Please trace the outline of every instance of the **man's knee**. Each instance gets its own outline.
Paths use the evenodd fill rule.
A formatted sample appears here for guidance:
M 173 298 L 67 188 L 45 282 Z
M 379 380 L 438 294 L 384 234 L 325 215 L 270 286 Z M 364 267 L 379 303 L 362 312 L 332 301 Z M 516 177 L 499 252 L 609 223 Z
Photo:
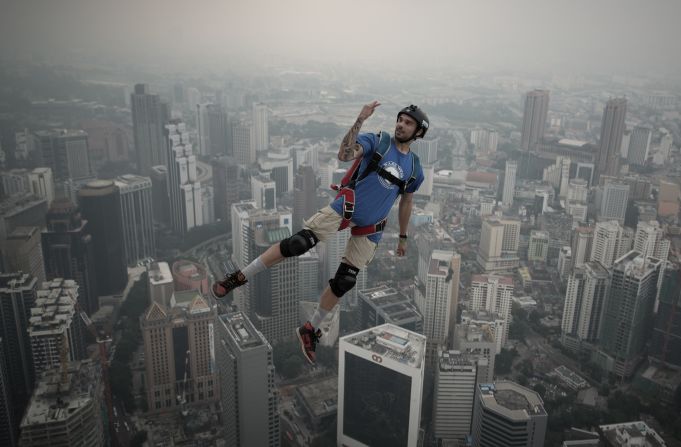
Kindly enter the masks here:
M 283 239 L 280 243 L 280 248 L 281 254 L 285 257 L 299 256 L 307 252 L 317 244 L 319 240 L 312 230 L 304 229 L 286 239 Z
M 341 297 L 355 286 L 356 282 L 356 278 L 360 270 L 360 269 L 342 261 L 335 275 L 329 282 L 330 287 L 335 296 Z

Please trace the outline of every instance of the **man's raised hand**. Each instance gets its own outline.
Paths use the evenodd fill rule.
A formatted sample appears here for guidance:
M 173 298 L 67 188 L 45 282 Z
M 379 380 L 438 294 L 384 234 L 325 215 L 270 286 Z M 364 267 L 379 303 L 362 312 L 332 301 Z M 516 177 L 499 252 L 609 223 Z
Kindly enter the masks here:
M 371 103 L 364 105 L 358 117 L 358 119 L 362 120 L 363 121 L 367 119 L 374 113 L 375 109 L 381 105 L 378 101 L 372 101 Z

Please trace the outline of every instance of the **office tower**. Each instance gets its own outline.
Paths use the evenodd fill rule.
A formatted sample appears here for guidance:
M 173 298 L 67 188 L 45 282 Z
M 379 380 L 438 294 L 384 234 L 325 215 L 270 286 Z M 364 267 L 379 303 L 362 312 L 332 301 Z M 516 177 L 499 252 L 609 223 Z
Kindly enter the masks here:
M 89 231 L 90 227 L 88 221 L 82 218 L 80 212 L 73 203 L 66 199 L 59 199 L 54 202 L 46 217 L 47 227 L 42 234 L 42 250 L 44 261 L 46 278 L 50 280 L 56 278 L 67 278 L 75 280 L 79 286 L 78 300 L 81 308 L 88 314 L 93 314 L 98 308 L 98 291 L 96 271 L 95 246 L 93 239 Z
M 293 160 L 288 152 L 277 152 L 269 151 L 266 156 L 259 157 L 258 164 L 261 173 L 276 183 L 276 194 L 279 196 L 294 189 L 294 180 L 293 169 L 294 165 Z
M 51 168 L 47 167 L 39 167 L 28 173 L 28 180 L 30 191 L 33 194 L 46 200 L 48 207 L 50 206 L 55 197 L 55 185 Z
M 608 221 L 606 222 L 598 222 L 595 226 L 591 250 L 590 261 L 597 261 L 602 264 L 605 268 L 610 268 L 615 260 L 619 258 L 631 250 L 633 239 L 633 235 L 630 229 L 621 227 L 617 221 Z
M 616 220 L 622 224 L 624 223 L 629 197 L 629 185 L 617 182 L 608 182 L 603 188 L 603 192 L 599 216 L 599 220 Z
M 120 191 L 112 180 L 98 180 L 89 183 L 79 191 L 78 195 L 80 208 L 88 226 L 88 231 L 92 237 L 92 242 L 96 259 L 95 266 L 96 278 L 99 295 L 112 295 L 121 292 L 127 284 L 127 273 L 123 241 Z M 98 307 L 97 302 L 91 302 L 95 307 L 89 309 L 88 313 L 93 313 Z
M 507 219 L 490 218 L 483 220 L 481 232 L 480 243 L 477 255 L 477 262 L 485 271 L 501 271 L 516 268 L 519 264 L 519 260 L 517 252 L 519 246 L 520 232 L 520 221 L 513 219 Z
M 609 281 L 609 273 L 599 262 L 587 262 L 575 268 L 573 273 L 567 278 L 567 286 L 561 323 L 562 335 L 562 343 L 571 349 L 578 351 L 582 342 L 594 344 L 598 340 L 605 301 L 608 295 Z
M 204 103 L 197 105 L 196 113 L 197 133 L 199 143 L 198 152 L 201 156 L 216 155 L 220 156 L 227 154 L 227 138 L 228 134 L 227 129 L 227 119 L 223 108 L 218 104 Z
M 582 264 L 591 260 L 591 255 L 594 232 L 594 228 L 590 227 L 584 227 L 580 226 L 575 229 L 572 238 L 572 244 L 571 249 L 574 267 L 580 267 Z
M 220 418 L 225 434 L 226 445 L 237 447 L 260 446 L 276 447 L 280 445 L 280 431 L 278 407 L 278 392 L 274 379 L 275 374 L 273 360 L 272 348 L 269 342 L 254 326 L 245 314 L 241 312 L 220 315 L 217 320 L 216 343 L 217 350 L 216 356 L 221 392 L 220 404 L 221 412 Z
M 667 261 L 670 245 L 670 241 L 664 238 L 664 230 L 657 221 L 650 221 L 648 222 L 639 222 L 637 226 L 634 242 L 633 250 L 638 252 L 645 257 L 653 257 L 662 261 Z
M 605 370 L 623 378 L 630 377 L 642 359 L 650 329 L 657 292 L 658 277 L 662 261 L 651 257 L 643 258 L 637 251 L 631 251 L 624 256 L 618 259 L 612 267 L 610 291 L 605 306 L 600 337 L 602 350 L 598 354 L 598 362 Z
M 321 264 L 320 257 L 316 248 L 314 248 L 299 257 L 299 268 L 298 279 L 296 283 L 298 287 L 298 293 L 301 301 L 318 301 L 321 292 L 320 283 L 320 274 Z
M 92 173 L 88 151 L 88 134 L 81 130 L 49 130 L 36 132 L 40 147 L 43 166 L 47 167 L 51 169 L 55 180 L 59 181 L 68 179 L 75 180 L 87 179 L 92 177 Z
M 477 371 L 476 359 L 470 358 L 465 354 L 458 351 L 440 351 L 435 376 L 433 412 L 433 435 L 437 440 L 448 441 L 462 440 L 470 434 L 474 403 Z
M 235 122 L 232 123 L 232 140 L 233 154 L 238 164 L 247 165 L 255 163 L 256 159 L 256 155 L 255 144 L 252 142 L 253 138 L 254 129 L 250 126 L 244 123 Z
M 153 301 L 142 317 L 141 324 L 145 357 L 145 385 L 150 413 L 156 413 L 172 410 L 185 410 L 187 405 L 213 402 L 219 400 L 218 372 L 215 368 L 215 342 L 213 336 L 217 313 L 197 291 L 183 292 L 182 304 L 172 308 L 167 308 Z
M 318 185 L 318 181 L 312 166 L 303 163 L 298 170 L 294 183 L 294 199 L 293 222 L 293 231 L 296 232 L 302 229 L 303 221 L 311 216 L 317 211 L 316 200 L 316 193 Z
M 203 265 L 189 260 L 178 260 L 172 264 L 172 275 L 175 285 L 175 290 L 179 291 L 188 290 L 196 290 L 205 295 L 210 294 L 208 276 L 207 271 Z
M 604 110 L 601 127 L 601 133 L 598 152 L 596 159 L 596 165 L 595 180 L 597 181 L 601 175 L 617 176 L 619 172 L 620 152 L 622 141 L 622 136 L 625 129 L 625 121 L 627 106 L 627 102 L 626 98 L 616 98 L 608 100 Z
M 572 255 L 572 250 L 570 246 L 564 246 L 560 249 L 557 267 L 558 273 L 561 281 L 565 281 L 565 280 L 570 273 L 572 269 L 573 260 Z
M 208 183 L 208 185 L 204 185 L 201 191 L 201 200 L 202 206 L 201 210 L 202 214 L 202 220 L 204 225 L 214 224 L 216 221 L 214 209 L 214 187 Z
M 516 446 L 521 447 L 543 447 L 547 428 L 548 416 L 543 406 L 543 401 L 537 393 L 510 381 L 498 381 L 492 384 L 477 384 L 472 428 L 473 442 L 474 447 Z
M 150 93 L 148 86 L 144 84 L 136 84 L 131 97 L 134 143 L 138 170 L 142 175 L 146 175 L 152 166 L 167 165 L 168 161 L 164 135 L 164 127 L 170 119 L 170 113 L 168 105 L 160 100 L 159 95 Z
M 630 141 L 628 149 L 627 159 L 630 164 L 641 166 L 645 165 L 648 158 L 652 134 L 652 128 L 641 126 L 635 126 L 630 136 Z
M 517 161 L 506 161 L 505 169 L 505 173 L 502 198 L 502 205 L 506 207 L 512 206 L 515 189 L 516 176 L 517 168 Z
M 386 324 L 342 337 L 339 344 L 337 444 L 350 446 L 371 445 L 382 445 L 416 447 L 419 433 L 425 362 L 426 337 L 390 324 Z
M 547 260 L 549 244 L 549 234 L 544 231 L 532 230 L 530 236 L 528 252 L 528 261 L 542 262 L 546 262 Z
M 68 362 L 87 358 L 85 339 L 85 328 L 75 304 L 78 298 L 78 284 L 72 280 L 59 278 L 44 283 L 37 291 L 37 298 L 31 309 L 28 329 L 31 346 L 35 375 L 38 379 L 44 371 L 61 367 L 60 353 L 64 346 L 68 346 Z
M 660 141 L 657 152 L 654 155 L 653 159 L 653 163 L 657 165 L 663 165 L 668 161 L 672 147 L 673 143 L 673 136 L 665 129 L 659 129 L 663 134 Z
M 7 374 L 7 378 L 13 412 L 12 417 L 15 424 L 20 422 L 31 395 L 34 384 L 34 377 L 32 356 L 28 331 L 28 324 L 31 308 L 35 302 L 36 294 L 36 279 L 25 273 L 0 273 L 0 336 Z
M 197 178 L 196 159 L 184 121 L 174 120 L 165 126 L 164 135 L 168 153 L 167 185 L 170 205 L 169 209 L 170 215 L 170 225 L 174 232 L 182 236 L 195 227 L 203 225 L 202 194 L 202 187 Z
M 418 333 L 423 333 L 423 318 L 411 301 L 407 296 L 386 285 L 363 290 L 359 292 L 359 308 L 360 328 L 367 329 L 388 323 Z
M 253 143 L 255 151 L 266 151 L 269 147 L 269 139 L 268 116 L 268 109 L 266 105 L 254 103 L 252 107 L 253 123 L 253 128 L 254 130 L 253 135 L 254 139 Z
M 491 275 L 473 275 L 471 279 L 471 286 L 469 294 L 470 301 L 469 310 L 474 311 L 485 311 L 498 314 L 506 323 L 504 329 L 501 339 L 496 341 L 500 347 L 504 346 L 508 338 L 508 329 L 510 322 L 514 285 L 511 277 Z
M 101 383 L 101 371 L 99 365 L 89 361 L 71 362 L 66 373 L 66 382 L 62 382 L 62 371 L 58 369 L 49 370 L 41 377 L 31 398 L 29 406 L 21 422 L 21 432 L 20 445 L 30 447 L 57 447 L 84 446 L 103 447 L 105 443 L 105 432 L 102 420 Z
M 657 211 L 659 217 L 675 217 L 679 212 L 680 207 L 679 204 L 679 200 L 681 197 L 681 188 L 677 181 L 668 181 L 661 179 L 659 180 L 658 203 Z
M 214 201 L 214 211 L 216 219 L 229 222 L 231 211 L 231 206 L 239 201 L 239 192 L 243 187 L 240 186 L 239 175 L 239 167 L 232 157 L 223 157 L 216 160 L 212 163 L 213 171 Z
M 150 178 L 127 174 L 116 178 L 115 184 L 120 190 L 122 226 L 123 232 L 123 239 L 126 263 L 131 266 L 144 259 L 155 256 L 155 237 L 153 223 L 152 192 L 152 182 Z
M 678 266 L 674 264 L 673 268 L 667 268 L 664 272 L 661 290 L 659 294 L 659 303 L 653 326 L 652 336 L 649 346 L 649 355 L 656 360 L 677 368 L 681 366 L 681 279 Z
M 28 273 L 34 277 L 40 282 L 45 281 L 45 275 L 44 262 L 41 244 L 41 235 L 40 228 L 35 226 L 28 227 L 18 226 L 8 235 L 6 242 L 6 247 L 4 265 L 7 272 L 15 272 L 22 271 Z
M 8 447 L 16 447 L 18 440 L 18 423 L 15 422 L 15 418 L 13 412 L 11 397 L 11 392 L 5 354 L 3 348 L 3 342 L 0 336 L 0 445 Z
M 14 133 L 14 139 L 15 143 L 14 156 L 16 160 L 27 160 L 30 154 L 38 150 L 39 144 L 36 137 L 28 129 L 24 128 L 23 130 Z
M 629 155 L 629 151 L 632 134 L 631 130 L 627 129 L 625 129 L 622 136 L 622 142 L 620 148 L 620 157 L 624 159 L 627 159 Z
M 167 166 L 161 165 L 160 165 L 150 167 L 149 173 L 152 183 L 152 197 L 153 215 L 154 221 L 165 225 L 169 225 L 169 208 L 168 177 L 167 179 L 168 171 Z
M 471 359 L 475 359 L 477 371 L 476 383 L 489 383 L 493 380 L 494 374 L 495 356 L 499 352 L 495 338 L 496 328 L 489 324 L 480 320 L 478 315 L 474 315 L 479 322 L 475 322 L 469 320 L 457 326 L 454 346 L 456 350 L 465 354 Z
M 594 163 L 584 162 L 578 162 L 576 171 L 575 178 L 579 178 L 583 179 L 587 181 L 589 187 L 593 186 L 594 176 L 596 169 Z
M 434 164 L 437 160 L 438 154 L 438 145 L 439 139 L 428 139 L 427 140 L 421 139 L 416 140 L 412 146 L 412 149 L 419 158 L 422 165 L 430 165 Z
M 561 177 L 559 185 L 559 197 L 564 198 L 567 196 L 569 187 L 569 177 L 571 162 L 570 158 L 566 157 L 561 157 Z
M 249 261 L 249 247 L 248 240 L 249 216 L 251 212 L 257 209 L 256 205 L 254 201 L 241 201 L 232 205 L 231 210 L 231 227 L 232 247 L 233 259 L 237 268 L 242 268 L 248 265 Z
M 148 270 L 149 292 L 150 302 L 155 302 L 165 307 L 171 307 L 171 299 L 175 289 L 173 277 L 169 266 L 167 262 L 154 262 L 149 265 Z
M 498 134 L 495 130 L 479 128 L 471 130 L 470 143 L 476 147 L 476 149 L 484 152 L 496 152 L 498 143 Z
M 276 210 L 276 186 L 275 182 L 264 175 L 258 175 L 251 177 L 251 185 L 252 197 L 258 208 L 269 210 Z
M 415 290 L 415 302 L 423 318 L 423 333 L 427 339 L 427 347 L 426 356 L 429 362 L 435 363 L 437 359 L 437 350 L 439 346 L 446 344 L 449 340 L 456 322 L 456 310 L 458 306 L 458 282 L 461 259 L 459 254 L 450 251 L 434 250 L 430 258 L 428 271 L 425 278 L 425 282 L 419 282 Z
M 549 90 L 534 90 L 527 93 L 525 98 L 523 122 L 521 133 L 521 148 L 526 151 L 530 150 L 534 150 L 537 145 L 543 141 L 545 127 L 547 118 L 549 101 Z
M 3 196 L 8 197 L 29 193 L 28 171 L 24 169 L 11 169 L 13 170 L 0 172 L 0 177 L 2 189 L 1 193 Z

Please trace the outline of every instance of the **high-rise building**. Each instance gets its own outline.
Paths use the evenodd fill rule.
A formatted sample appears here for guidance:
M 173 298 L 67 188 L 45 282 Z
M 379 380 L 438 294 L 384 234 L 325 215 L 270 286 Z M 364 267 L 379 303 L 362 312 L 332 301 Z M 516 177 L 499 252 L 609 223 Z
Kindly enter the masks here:
M 219 315 L 217 320 L 216 343 L 217 350 L 216 355 L 221 392 L 220 402 L 222 411 L 221 416 L 227 445 L 238 447 L 259 446 L 275 447 L 280 445 L 280 430 L 278 408 L 278 392 L 274 379 L 274 369 L 272 348 L 269 342 L 253 325 L 246 315 L 241 312 Z
M 662 261 L 666 261 L 668 257 L 670 246 L 670 241 L 664 237 L 664 231 L 656 220 L 647 222 L 639 222 L 635 233 L 633 250 L 638 252 L 645 257 L 653 257 Z
M 153 215 L 154 221 L 168 225 L 170 221 L 169 218 L 169 207 L 168 178 L 168 170 L 166 165 L 157 165 L 150 168 L 149 173 L 152 183 L 152 197 Z
M 542 399 L 537 393 L 510 381 L 498 381 L 492 384 L 477 384 L 472 428 L 473 446 L 478 447 L 515 446 L 522 447 L 543 447 L 547 428 L 548 414 L 544 408 Z
M 49 167 L 52 171 L 55 180 L 61 181 L 70 179 L 75 180 L 87 179 L 92 177 L 92 173 L 88 151 L 88 134 L 81 130 L 51 130 L 35 132 L 39 142 L 41 150 L 43 166 Z
M 597 261 L 606 268 L 610 268 L 616 260 L 631 250 L 633 241 L 633 232 L 628 228 L 624 228 L 616 221 L 597 222 L 594 230 L 591 250 L 590 261 Z
M 498 144 L 498 134 L 496 130 L 493 130 L 481 128 L 476 128 L 471 131 L 470 142 L 472 144 L 480 151 L 493 153 L 496 152 Z
M 210 293 L 209 287 L 208 274 L 205 267 L 201 264 L 188 260 L 178 260 L 173 263 L 171 271 L 175 286 L 175 290 L 179 291 L 190 290 L 195 290 L 205 295 Z
M 520 236 L 520 221 L 513 219 L 499 219 L 494 217 L 483 220 L 481 232 L 480 243 L 477 255 L 477 262 L 485 271 L 501 271 L 516 268 L 519 264 L 518 251 Z
M 648 158 L 652 134 L 652 129 L 644 126 L 636 126 L 631 133 L 627 156 L 627 159 L 630 164 L 641 166 L 645 165 Z
M 170 206 L 170 218 L 171 228 L 178 234 L 183 236 L 193 228 L 203 225 L 202 187 L 197 178 L 196 159 L 184 121 L 174 120 L 165 126 L 164 132 L 168 154 L 168 171 L 167 183 Z
M 31 398 L 30 404 L 21 422 L 21 434 L 20 445 L 30 447 L 57 447 L 84 446 L 103 447 L 105 443 L 105 432 L 102 420 L 101 383 L 101 371 L 98 364 L 88 361 L 70 363 L 66 375 L 66 382 L 62 382 L 62 371 L 58 369 L 49 370 L 41 377 Z
M 253 122 L 253 136 L 254 138 L 253 143 L 255 151 L 266 151 L 269 147 L 269 137 L 268 116 L 269 114 L 267 105 L 254 103 L 252 108 Z
M 7 375 L 7 379 L 10 397 L 12 404 L 12 418 L 15 424 L 19 424 L 30 399 L 34 384 L 34 377 L 32 356 L 28 331 L 30 312 L 36 297 L 36 279 L 25 273 L 14 273 L 6 274 L 0 273 L 0 336 Z M 16 434 L 18 425 L 14 426 Z
M 231 210 L 231 224 L 232 246 L 233 259 L 238 269 L 244 267 L 249 264 L 249 248 L 248 239 L 250 222 L 249 217 L 250 213 L 257 209 L 255 202 L 251 200 L 249 201 L 241 201 L 232 205 Z M 244 309 L 239 308 L 247 314 L 249 313 Z
M 561 281 L 565 281 L 567 277 L 570 273 L 572 269 L 573 260 L 572 255 L 572 251 L 570 246 L 563 246 L 560 250 L 558 259 L 557 270 Z
M 256 153 L 253 134 L 255 129 L 247 124 L 236 121 L 232 123 L 232 140 L 233 154 L 238 164 L 247 165 L 255 163 L 256 159 Z
M 227 154 L 228 121 L 224 109 L 219 104 L 207 103 L 197 105 L 196 115 L 197 131 L 199 144 L 198 153 L 203 156 L 214 155 L 221 156 Z
M 495 336 L 496 328 L 480 319 L 477 314 L 474 316 L 478 322 L 474 322 L 469 320 L 457 326 L 456 330 L 457 334 L 454 344 L 455 349 L 467 355 L 469 359 L 475 359 L 476 363 L 477 373 L 476 383 L 490 383 L 493 379 L 494 375 L 495 357 L 498 352 L 496 340 Z
M 127 265 L 134 265 L 140 260 L 155 256 L 155 236 L 153 224 L 152 191 L 152 183 L 150 178 L 133 175 L 118 176 L 115 182 L 120 191 L 123 240 L 125 251 L 125 257 Z
M 317 250 L 314 248 L 298 257 L 299 261 L 299 274 L 297 282 L 298 288 L 298 293 L 301 301 L 317 301 L 321 293 L 320 286 L 320 277 L 321 261 Z
M 620 160 L 620 153 L 622 141 L 622 136 L 625 129 L 625 122 L 627 107 L 627 102 L 626 98 L 615 98 L 609 100 L 604 109 L 601 127 L 601 133 L 597 158 L 596 163 L 596 181 L 602 175 L 617 176 L 619 172 Z
M 593 227 L 577 227 L 574 232 L 572 238 L 572 244 L 571 248 L 573 263 L 573 267 L 578 267 L 590 260 L 591 256 L 594 231 Z
M 276 185 L 274 181 L 264 175 L 259 175 L 251 177 L 251 185 L 252 197 L 255 202 L 257 207 L 262 209 L 271 210 L 276 209 Z
M 171 299 L 175 289 L 173 277 L 169 266 L 167 262 L 153 262 L 148 268 L 149 293 L 151 302 L 155 302 L 165 307 L 171 307 Z
M 413 143 L 412 149 L 419 158 L 422 165 L 430 165 L 434 164 L 437 160 L 438 154 L 438 147 L 439 139 L 438 138 L 434 139 L 418 139 Z M 473 138 L 471 135 L 471 140 Z
M 605 302 L 608 295 L 609 281 L 609 272 L 599 262 L 587 262 L 575 268 L 573 274 L 568 277 L 563 313 L 561 324 L 563 344 L 573 350 L 579 350 L 580 343 L 584 342 L 593 344 L 598 341 Z
M 26 227 L 22 226 L 17 226 L 8 236 L 6 242 L 5 260 L 4 265 L 7 272 L 15 272 L 22 271 L 30 274 L 40 282 L 45 281 L 45 270 L 41 242 L 41 235 L 40 228 L 35 226 Z
M 657 292 L 658 277 L 662 261 L 651 257 L 644 258 L 637 251 L 631 251 L 624 256 L 618 259 L 612 267 L 610 291 L 605 306 L 600 337 L 602 350 L 598 352 L 598 363 L 607 371 L 625 379 L 631 376 L 643 357 L 648 335 L 651 325 Z
M 167 308 L 153 301 L 141 319 L 141 324 L 145 356 L 145 373 L 147 400 L 150 412 L 155 413 L 171 410 L 184 410 L 187 405 L 215 402 L 220 398 L 218 382 L 218 372 L 215 366 L 215 348 L 214 331 L 217 313 L 197 291 L 188 291 L 175 307 Z
M 616 220 L 622 224 L 624 223 L 629 197 L 629 185 L 617 182 L 608 182 L 603 188 L 599 218 L 601 220 Z
M 659 303 L 654 323 L 651 340 L 649 344 L 649 355 L 656 360 L 675 367 L 681 367 L 681 278 L 678 266 L 674 265 L 673 268 L 667 268 L 664 273 L 661 290 L 659 294 Z
M 527 93 L 525 98 L 524 113 L 521 134 L 521 148 L 524 150 L 534 150 L 537 145 L 543 141 L 545 127 L 548 113 L 549 99 L 549 90 L 534 90 Z
M 672 217 L 678 215 L 680 209 L 681 187 L 677 181 L 669 181 L 661 179 L 659 180 L 658 203 L 657 212 L 659 217 Z
M 293 190 L 294 186 L 294 165 L 293 160 L 288 152 L 279 152 L 269 151 L 266 156 L 262 156 L 258 158 L 258 164 L 261 173 L 275 182 L 277 196 Z
M 95 244 L 89 230 L 89 222 L 82 218 L 80 212 L 72 202 L 66 199 L 61 199 L 54 202 L 47 215 L 47 227 L 42 234 L 42 250 L 45 263 L 45 273 L 48 280 L 56 278 L 67 278 L 75 280 L 79 286 L 78 300 L 81 308 L 91 316 L 98 308 L 99 289 L 97 284 Z
M 303 164 L 298 170 L 294 183 L 294 199 L 293 222 L 293 231 L 296 232 L 302 229 L 303 221 L 313 215 L 317 211 L 316 197 L 316 193 L 318 185 L 318 180 L 311 165 Z
M 214 203 L 214 208 L 215 218 L 228 222 L 230 217 L 231 210 L 231 206 L 239 201 L 239 192 L 241 188 L 239 178 L 239 167 L 235 160 L 231 157 L 223 157 L 216 160 L 212 163 L 213 171 Z
M 146 175 L 152 166 L 167 165 L 168 161 L 164 133 L 164 127 L 170 119 L 170 113 L 168 105 L 160 100 L 159 95 L 150 93 L 148 86 L 144 84 L 137 84 L 131 96 L 131 100 L 134 140 L 134 144 L 137 157 L 137 164 L 138 170 L 142 175 Z
M 549 245 L 549 234 L 544 231 L 532 230 L 530 236 L 528 251 L 528 261 L 546 262 L 547 260 Z
M 55 197 L 55 184 L 53 176 L 52 169 L 48 167 L 39 167 L 28 173 L 28 179 L 30 192 L 36 196 L 44 198 L 47 202 L 48 207 L 50 206 Z
M 617 447 L 627 447 L 640 445 L 643 446 L 666 446 L 667 444 L 664 439 L 657 432 L 642 421 L 632 421 L 634 422 L 618 423 L 598 426 L 598 431 L 601 435 L 602 439 L 606 440 L 608 446 Z
M 426 337 L 390 324 L 386 324 L 342 337 L 339 344 L 337 444 L 350 446 L 373 445 L 416 447 L 418 442 L 425 367 Z
M 35 374 L 37 378 L 44 372 L 51 369 L 61 367 L 60 354 L 64 346 L 68 346 L 68 361 L 81 360 L 87 358 L 85 339 L 85 328 L 75 304 L 78 298 L 78 285 L 75 281 L 58 278 L 44 283 L 37 291 L 37 298 L 31 310 L 28 329 L 30 340 Z M 62 340 L 66 337 L 66 343 Z
M 515 186 L 516 181 L 517 163 L 516 161 L 506 161 L 505 169 L 505 173 L 502 197 L 502 205 L 506 207 L 512 206 L 514 198 Z
M 394 289 L 386 285 L 382 285 L 377 287 L 363 290 L 359 292 L 360 304 L 360 329 L 366 329 L 388 323 L 418 333 L 423 333 L 423 319 L 421 315 L 408 297 Z
M 450 339 L 456 320 L 456 310 L 458 306 L 458 282 L 461 259 L 459 255 L 453 252 L 440 250 L 434 250 L 431 255 L 429 267 L 424 283 L 419 282 L 415 290 L 415 302 L 423 318 L 423 333 L 427 339 L 427 346 L 426 355 L 428 362 L 434 364 L 437 360 L 437 348 L 447 343 Z
M 2 338 L 0 336 L 0 444 L 7 447 L 16 447 L 18 440 L 18 423 L 15 422 L 11 398 L 11 392 L 7 367 Z
M 491 275 L 472 275 L 469 296 L 469 310 L 474 311 L 485 311 L 498 314 L 506 323 L 504 329 L 501 340 L 497 340 L 499 346 L 503 347 L 508 339 L 508 331 L 510 322 L 514 285 L 511 277 Z
M 433 435 L 437 440 L 448 441 L 462 440 L 470 434 L 476 386 L 477 368 L 477 362 L 475 358 L 469 358 L 467 354 L 456 351 L 440 351 L 435 376 L 433 415 Z
M 120 191 L 112 180 L 97 180 L 87 184 L 78 194 L 80 207 L 92 238 L 96 260 L 95 269 L 99 295 L 111 295 L 121 292 L 127 284 L 127 272 L 124 251 Z M 89 309 L 92 314 L 99 306 Z

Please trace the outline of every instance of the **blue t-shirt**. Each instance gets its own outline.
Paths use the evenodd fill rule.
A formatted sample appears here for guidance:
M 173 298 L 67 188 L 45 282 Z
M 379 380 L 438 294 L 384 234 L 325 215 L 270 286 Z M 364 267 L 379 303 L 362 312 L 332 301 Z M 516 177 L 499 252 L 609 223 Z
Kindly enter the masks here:
M 379 176 L 376 172 L 372 172 L 355 186 L 355 207 L 351 221 L 359 227 L 375 224 L 384 219 L 388 214 L 399 194 L 399 187 Z M 412 167 L 417 168 L 413 160 L 414 155 L 411 151 L 405 155 L 399 151 L 392 139 L 390 147 L 384 155 L 379 165 L 399 179 L 408 181 L 412 174 Z M 374 152 L 378 146 L 379 134 L 363 133 L 358 135 L 357 142 L 363 146 L 363 152 L 362 161 L 359 167 L 359 176 L 365 170 L 372 157 Z M 411 193 L 415 192 L 420 186 L 424 179 L 422 170 L 415 180 L 404 192 Z M 329 205 L 338 213 L 342 214 L 343 197 L 341 196 Z M 382 233 L 369 235 L 369 239 L 376 243 L 380 240 Z

